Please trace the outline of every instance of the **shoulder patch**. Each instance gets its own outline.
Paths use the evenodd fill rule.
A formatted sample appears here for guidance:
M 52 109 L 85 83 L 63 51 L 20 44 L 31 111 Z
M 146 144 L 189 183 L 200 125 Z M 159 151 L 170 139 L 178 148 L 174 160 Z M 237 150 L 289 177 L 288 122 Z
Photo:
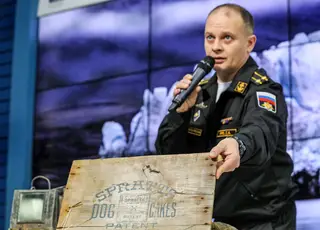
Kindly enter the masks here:
M 254 84 L 258 85 L 261 85 L 269 81 L 269 79 L 266 75 L 263 70 L 259 69 L 260 70 L 255 71 L 252 77 L 251 76 L 251 80 Z
M 205 80 L 201 80 L 198 85 L 200 86 L 203 85 L 207 84 L 209 81 L 209 79 L 203 79 Z
M 277 108 L 276 97 L 274 94 L 266 92 L 256 92 L 258 105 L 259 107 L 267 110 L 271 112 L 275 113 L 277 112 Z

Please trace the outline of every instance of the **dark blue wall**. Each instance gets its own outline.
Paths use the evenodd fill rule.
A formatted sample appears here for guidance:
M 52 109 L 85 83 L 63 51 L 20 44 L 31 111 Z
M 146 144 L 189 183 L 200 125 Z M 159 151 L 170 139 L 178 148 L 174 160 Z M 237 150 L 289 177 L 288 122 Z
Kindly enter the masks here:
M 1 59 L 0 70 L 1 77 L 0 86 L 0 122 L 2 128 L 0 132 L 0 147 L 2 167 L 0 171 L 3 181 L 1 184 L 2 193 L 0 194 L 1 208 L 0 214 L 2 218 L 0 224 L 0 229 L 8 229 L 11 209 L 12 200 L 14 189 L 30 189 L 31 173 L 33 131 L 34 97 L 35 88 L 36 66 L 37 26 L 37 10 L 38 0 L 0 0 L 0 7 L 15 5 L 17 6 L 11 10 L 11 19 L 1 20 L 4 16 L 0 12 L 0 34 L 4 34 L 6 30 L 11 31 L 7 37 L 11 39 L 6 39 L 1 35 L 0 41 L 0 55 Z M 12 25 L 10 29 L 1 29 L 5 25 Z M 10 124 L 8 129 L 8 123 Z
M 10 99 L 11 81 L 13 46 L 14 32 L 15 16 L 15 12 L 16 0 L 1 0 L 0 3 L 0 229 L 4 228 L 5 218 L 5 198 L 6 178 L 8 143 L 9 110 Z

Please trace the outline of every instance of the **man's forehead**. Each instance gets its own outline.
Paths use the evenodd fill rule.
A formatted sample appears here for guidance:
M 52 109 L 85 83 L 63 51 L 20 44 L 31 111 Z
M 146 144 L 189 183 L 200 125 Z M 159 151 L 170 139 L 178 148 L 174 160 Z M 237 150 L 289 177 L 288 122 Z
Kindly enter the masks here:
M 235 10 L 224 8 L 220 9 L 219 9 L 208 16 L 206 23 L 206 30 L 211 30 L 212 27 L 225 27 L 225 29 L 232 30 L 239 29 L 243 28 L 244 25 L 243 20 L 239 12 L 236 12 Z
M 218 16 L 222 17 L 220 16 L 233 17 L 241 17 L 240 13 L 234 9 L 225 7 L 218 9 L 210 14 L 209 17 L 212 16 Z

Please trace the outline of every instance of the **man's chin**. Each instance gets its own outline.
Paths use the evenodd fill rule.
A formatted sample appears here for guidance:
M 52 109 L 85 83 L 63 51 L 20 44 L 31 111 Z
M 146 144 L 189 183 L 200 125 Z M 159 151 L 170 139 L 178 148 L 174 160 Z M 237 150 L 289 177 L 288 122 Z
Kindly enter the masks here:
M 233 70 L 232 69 L 225 66 L 219 65 L 215 65 L 213 69 L 214 69 L 216 73 L 220 76 L 228 76 L 233 73 Z
M 213 68 L 216 72 L 220 72 L 225 70 L 225 68 L 222 68 L 224 67 L 220 64 L 215 64 Z

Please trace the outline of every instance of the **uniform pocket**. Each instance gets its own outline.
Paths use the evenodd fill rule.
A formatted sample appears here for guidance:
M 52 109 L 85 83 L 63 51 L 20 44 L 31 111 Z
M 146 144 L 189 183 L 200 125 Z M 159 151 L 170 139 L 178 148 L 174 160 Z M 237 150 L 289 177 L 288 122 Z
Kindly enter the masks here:
M 256 201 L 260 201 L 259 197 L 257 195 L 256 197 L 256 192 L 255 192 L 245 183 L 241 181 L 238 182 L 241 184 L 241 185 L 251 198 L 252 199 Z

